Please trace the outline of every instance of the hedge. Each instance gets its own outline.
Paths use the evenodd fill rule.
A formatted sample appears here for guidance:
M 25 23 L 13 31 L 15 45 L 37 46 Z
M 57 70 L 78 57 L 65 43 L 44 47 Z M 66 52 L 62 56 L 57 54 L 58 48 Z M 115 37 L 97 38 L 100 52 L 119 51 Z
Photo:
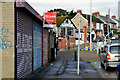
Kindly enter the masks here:
M 114 31 L 112 32 L 115 34 L 120 34 L 120 32 Z

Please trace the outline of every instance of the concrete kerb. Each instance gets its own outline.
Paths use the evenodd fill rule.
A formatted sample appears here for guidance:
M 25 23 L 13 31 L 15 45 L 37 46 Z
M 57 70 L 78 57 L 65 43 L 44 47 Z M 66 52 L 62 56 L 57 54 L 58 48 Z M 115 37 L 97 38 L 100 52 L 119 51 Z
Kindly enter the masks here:
M 106 78 L 96 66 L 91 62 L 90 62 L 93 67 L 93 68 L 97 70 L 101 77 L 105 79 Z

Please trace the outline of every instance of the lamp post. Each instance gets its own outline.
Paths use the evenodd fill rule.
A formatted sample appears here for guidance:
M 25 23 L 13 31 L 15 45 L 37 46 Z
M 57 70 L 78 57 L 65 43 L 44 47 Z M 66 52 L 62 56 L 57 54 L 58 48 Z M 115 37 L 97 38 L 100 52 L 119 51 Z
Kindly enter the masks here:
M 90 51 L 92 51 L 92 33 L 91 35 L 92 31 L 92 0 L 90 0 Z
M 80 62 L 79 64 L 80 60 L 80 23 L 81 19 L 80 18 L 81 18 L 81 14 L 79 13 L 79 28 L 78 41 L 78 59 L 77 72 L 78 76 L 79 74 L 79 68 Z

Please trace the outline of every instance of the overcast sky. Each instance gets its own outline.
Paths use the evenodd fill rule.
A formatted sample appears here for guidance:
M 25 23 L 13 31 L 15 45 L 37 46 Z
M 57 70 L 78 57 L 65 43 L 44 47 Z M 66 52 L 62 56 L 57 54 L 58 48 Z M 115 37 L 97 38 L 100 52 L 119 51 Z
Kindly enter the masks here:
M 65 9 L 69 11 L 73 10 L 76 11 L 79 9 L 82 10 L 83 13 L 85 14 L 89 14 L 90 12 L 90 0 L 25 0 L 29 3 L 30 3 L 33 8 L 42 15 L 43 15 L 43 12 L 46 12 L 51 9 L 60 8 Z M 109 7 L 111 10 L 111 17 L 112 15 L 116 15 L 117 18 L 118 16 L 118 1 L 120 0 L 92 0 L 92 9 L 93 7 L 92 12 L 94 12 L 99 11 L 101 15 L 104 15 L 105 16 L 108 12 Z

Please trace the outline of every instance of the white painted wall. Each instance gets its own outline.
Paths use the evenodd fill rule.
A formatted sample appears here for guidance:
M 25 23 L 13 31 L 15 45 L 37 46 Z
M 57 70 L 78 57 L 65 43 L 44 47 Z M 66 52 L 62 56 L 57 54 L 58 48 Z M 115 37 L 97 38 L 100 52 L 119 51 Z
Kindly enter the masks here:
M 68 23 L 66 23 L 67 18 L 60 26 L 62 28 L 66 27 L 70 27 L 74 28 L 74 26 L 68 18 Z
M 84 44 L 84 41 L 82 40 L 80 40 L 80 44 Z M 76 45 L 78 45 L 78 40 L 75 41 Z
M 80 44 L 84 44 L 84 33 L 80 33 L 80 38 L 83 40 L 80 40 Z M 76 38 L 78 38 L 78 33 L 76 33 Z M 76 40 L 76 45 L 78 45 L 78 40 Z
M 96 25 L 96 29 L 99 29 L 100 24 L 98 22 Z

